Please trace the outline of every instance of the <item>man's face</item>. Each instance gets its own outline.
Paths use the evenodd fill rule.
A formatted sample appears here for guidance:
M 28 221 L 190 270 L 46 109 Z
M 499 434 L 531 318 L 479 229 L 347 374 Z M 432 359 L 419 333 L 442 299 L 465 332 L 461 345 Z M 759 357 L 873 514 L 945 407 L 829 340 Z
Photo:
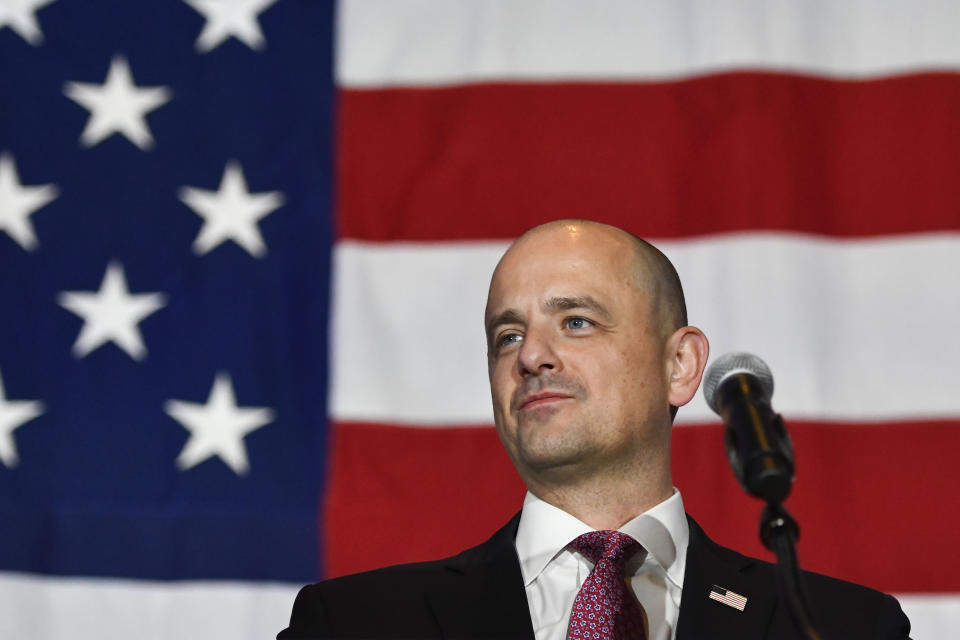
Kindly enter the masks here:
M 489 373 L 497 431 L 517 469 L 526 481 L 595 473 L 600 469 L 623 471 L 641 466 L 645 456 L 669 456 L 670 414 L 664 332 L 650 311 L 645 273 L 629 235 L 606 226 L 564 222 L 539 229 L 517 241 L 500 262 L 492 280 L 486 315 Z

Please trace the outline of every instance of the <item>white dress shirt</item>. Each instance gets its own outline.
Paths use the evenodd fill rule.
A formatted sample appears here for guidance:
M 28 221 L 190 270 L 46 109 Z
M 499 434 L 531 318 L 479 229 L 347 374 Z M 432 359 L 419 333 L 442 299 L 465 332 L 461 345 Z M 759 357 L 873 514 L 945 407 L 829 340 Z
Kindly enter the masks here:
M 577 593 L 593 567 L 593 563 L 578 552 L 566 548 L 575 538 L 594 529 L 562 510 L 547 503 L 528 492 L 524 501 L 515 544 L 519 559 L 536 640 L 565 640 L 571 611 Z M 680 494 L 675 488 L 671 497 L 624 524 L 619 530 L 637 540 L 647 552 L 639 552 L 625 564 L 624 571 L 628 586 L 633 590 L 646 613 L 650 640 L 674 640 L 679 611 L 689 531 Z

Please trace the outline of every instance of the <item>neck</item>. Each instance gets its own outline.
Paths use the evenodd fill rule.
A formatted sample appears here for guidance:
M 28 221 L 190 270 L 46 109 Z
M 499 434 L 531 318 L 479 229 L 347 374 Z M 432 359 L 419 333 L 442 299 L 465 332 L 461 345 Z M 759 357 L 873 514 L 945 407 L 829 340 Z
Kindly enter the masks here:
M 595 529 L 617 529 L 627 522 L 670 497 L 673 491 L 669 470 L 658 479 L 621 476 L 615 479 L 593 477 L 572 485 L 547 485 L 528 481 L 527 486 L 534 495 L 548 503 L 563 510 Z

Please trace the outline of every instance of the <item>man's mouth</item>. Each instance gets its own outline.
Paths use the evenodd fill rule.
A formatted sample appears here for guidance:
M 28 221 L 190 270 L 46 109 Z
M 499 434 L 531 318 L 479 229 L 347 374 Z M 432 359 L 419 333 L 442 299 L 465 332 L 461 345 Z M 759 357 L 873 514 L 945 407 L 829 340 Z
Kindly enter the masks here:
M 526 397 L 522 402 L 519 408 L 521 411 L 538 407 L 564 400 L 571 399 L 571 395 L 554 392 L 541 392 Z

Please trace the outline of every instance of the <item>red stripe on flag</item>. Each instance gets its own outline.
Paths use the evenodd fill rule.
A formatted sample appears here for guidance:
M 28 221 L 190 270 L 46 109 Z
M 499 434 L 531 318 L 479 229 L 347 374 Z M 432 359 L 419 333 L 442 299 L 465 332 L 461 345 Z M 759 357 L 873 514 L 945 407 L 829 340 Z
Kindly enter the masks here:
M 838 425 L 790 421 L 797 457 L 797 482 L 787 505 L 802 526 L 798 550 L 803 567 L 890 591 L 960 591 L 960 557 L 952 545 L 953 532 L 960 529 L 960 510 L 944 507 L 958 487 L 952 456 L 960 447 L 960 422 Z M 326 573 L 332 576 L 400 562 L 444 557 L 483 540 L 520 508 L 524 489 L 492 428 L 416 428 L 352 423 L 334 425 L 331 487 L 326 508 Z M 716 541 L 757 557 L 770 558 L 757 540 L 756 530 L 761 504 L 742 493 L 727 465 L 720 426 L 683 426 L 674 430 L 674 482 L 682 492 L 687 509 Z M 902 571 L 894 556 L 909 555 L 910 572 Z
M 959 487 L 954 456 L 960 445 L 960 421 L 848 425 L 787 421 L 796 453 L 796 482 L 786 505 L 801 525 L 798 553 L 802 567 L 889 591 L 960 591 L 960 558 L 950 537 L 960 528 L 960 511 L 946 506 Z M 738 486 L 725 459 L 721 426 L 676 428 L 674 432 L 674 482 L 683 494 L 685 506 L 714 540 L 750 555 L 772 560 L 772 555 L 761 546 L 756 532 L 762 503 L 746 496 Z
M 446 557 L 483 541 L 521 508 L 525 489 L 492 428 L 417 428 L 351 423 L 332 424 L 332 468 L 325 514 L 326 547 L 323 551 L 326 575 L 330 577 L 390 564 Z
M 491 84 L 425 89 L 340 90 L 339 199 L 340 237 L 376 241 L 512 238 L 536 223 L 565 216 L 601 219 L 648 237 L 667 238 L 732 231 L 787 230 L 853 237 L 960 228 L 960 196 L 955 186 L 960 135 L 960 74 L 938 73 L 855 82 L 765 73 L 732 73 L 664 83 L 578 84 Z

